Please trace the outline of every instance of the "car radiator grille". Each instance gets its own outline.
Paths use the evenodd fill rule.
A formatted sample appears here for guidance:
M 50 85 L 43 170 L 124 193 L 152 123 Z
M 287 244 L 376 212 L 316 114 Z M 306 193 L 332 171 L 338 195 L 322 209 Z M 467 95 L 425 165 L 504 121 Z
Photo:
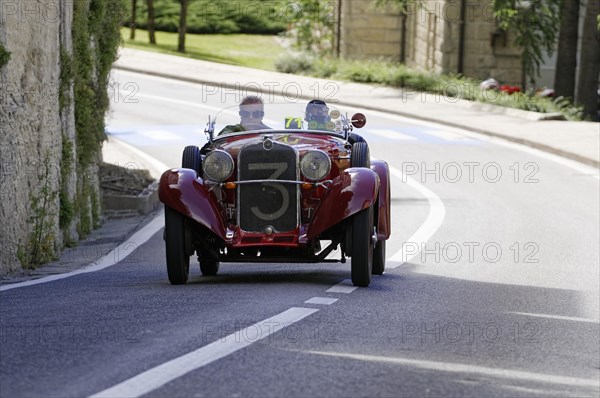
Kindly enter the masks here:
M 267 227 L 272 227 L 274 231 L 282 232 L 294 230 L 298 224 L 299 188 L 298 184 L 282 183 L 275 182 L 279 180 L 298 181 L 298 157 L 296 151 L 290 146 L 270 141 L 266 144 L 262 143 L 245 146 L 238 155 L 238 177 L 239 181 L 258 180 L 273 180 L 268 182 L 263 182 L 240 184 L 238 192 L 238 222 L 242 230 L 252 232 L 264 232 Z

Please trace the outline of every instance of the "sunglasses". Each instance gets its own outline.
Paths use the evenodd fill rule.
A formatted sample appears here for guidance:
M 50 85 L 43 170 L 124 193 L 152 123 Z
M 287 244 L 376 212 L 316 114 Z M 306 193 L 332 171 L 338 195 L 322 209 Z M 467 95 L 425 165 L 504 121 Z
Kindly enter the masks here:
M 259 118 L 264 116 L 264 111 L 252 111 L 254 112 L 246 111 L 240 111 L 239 114 L 241 117 L 248 118 L 251 114 L 253 118 Z

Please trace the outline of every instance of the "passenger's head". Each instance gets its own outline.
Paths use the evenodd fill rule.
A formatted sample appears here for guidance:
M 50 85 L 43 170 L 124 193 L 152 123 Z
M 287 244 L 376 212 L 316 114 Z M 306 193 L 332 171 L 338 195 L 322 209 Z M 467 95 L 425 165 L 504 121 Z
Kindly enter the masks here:
M 310 123 L 312 121 L 316 122 L 319 124 L 325 124 L 331 120 L 329 113 L 329 109 L 324 101 L 320 100 L 312 100 L 307 104 L 306 111 L 306 115 L 305 119 Z
M 239 114 L 241 118 L 241 123 L 252 123 L 261 122 L 264 116 L 264 103 L 262 99 L 257 96 L 252 95 L 250 96 L 246 96 L 240 103 L 240 107 Z

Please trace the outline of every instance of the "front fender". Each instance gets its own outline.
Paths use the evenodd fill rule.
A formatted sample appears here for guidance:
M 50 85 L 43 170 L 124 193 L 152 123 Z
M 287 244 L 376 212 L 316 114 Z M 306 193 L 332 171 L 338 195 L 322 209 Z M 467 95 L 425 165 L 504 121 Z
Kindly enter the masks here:
M 171 169 L 164 172 L 161 177 L 159 185 L 159 198 L 161 202 L 201 224 L 223 239 L 225 239 L 225 227 L 220 210 L 212 198 L 208 189 L 203 183 L 203 181 L 194 170 L 182 168 L 180 169 Z
M 389 167 L 386 162 L 377 160 L 377 161 L 371 160 L 371 170 L 375 171 L 379 177 L 380 185 L 379 185 L 378 208 L 377 214 L 378 214 L 377 226 L 378 240 L 387 240 L 391 234 L 391 197 L 390 176 Z
M 311 239 L 315 237 L 341 221 L 374 204 L 377 198 L 379 187 L 379 178 L 376 172 L 366 168 L 348 168 L 340 173 L 339 177 L 335 179 L 325 195 L 321 199 L 321 204 L 316 208 L 315 214 L 307 231 L 307 239 Z

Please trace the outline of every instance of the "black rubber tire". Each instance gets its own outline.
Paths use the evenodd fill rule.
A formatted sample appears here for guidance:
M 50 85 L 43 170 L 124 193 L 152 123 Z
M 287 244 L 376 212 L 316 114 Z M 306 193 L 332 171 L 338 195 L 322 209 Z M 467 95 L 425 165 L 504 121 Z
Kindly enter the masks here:
M 368 146 L 366 142 L 357 142 L 352 145 L 351 156 L 351 167 L 363 167 L 370 168 L 370 155 Z
M 189 274 L 189 266 L 190 258 L 188 250 L 191 245 L 190 240 L 191 240 L 190 233 L 185 217 L 181 214 L 165 205 L 165 233 L 166 257 L 168 276 L 170 283 L 174 285 L 181 285 L 187 282 Z
M 377 242 L 374 249 L 373 255 L 373 259 L 372 274 L 375 275 L 381 275 L 385 272 L 386 243 L 385 239 Z
M 183 152 L 182 159 L 182 168 L 186 168 L 195 170 L 199 176 L 202 172 L 202 160 L 200 150 L 197 146 L 186 146 Z
M 353 216 L 353 229 L 352 233 L 353 237 L 352 247 L 351 270 L 351 276 L 352 282 L 355 286 L 368 287 L 371 281 L 372 268 L 373 262 L 373 243 L 372 239 L 373 229 L 373 209 L 370 207 L 361 211 Z
M 361 136 L 355 133 L 349 133 L 348 137 L 348 141 L 352 144 L 359 142 L 366 142 L 366 140 Z
M 219 270 L 220 264 L 218 261 L 206 259 L 204 259 L 199 261 L 200 263 L 200 267 L 201 273 L 205 276 L 216 276 Z

